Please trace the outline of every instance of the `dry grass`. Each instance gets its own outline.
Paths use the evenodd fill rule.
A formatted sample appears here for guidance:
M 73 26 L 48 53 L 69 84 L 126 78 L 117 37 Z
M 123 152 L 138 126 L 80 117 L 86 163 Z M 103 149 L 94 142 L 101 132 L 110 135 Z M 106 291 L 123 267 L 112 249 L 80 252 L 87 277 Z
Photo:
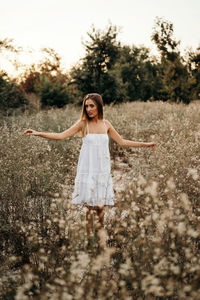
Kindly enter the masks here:
M 1 121 L 0 190 L 1 199 L 0 208 L 0 258 L 1 264 L 0 299 L 61 299 L 65 300 L 74 299 L 199 299 L 200 289 L 200 257 L 199 250 L 200 246 L 199 161 L 200 145 L 199 103 L 192 103 L 188 106 L 156 102 L 158 103 L 131 103 L 105 108 L 106 116 L 124 138 L 158 142 L 157 150 L 121 148 L 111 141 L 112 166 L 116 192 L 116 207 L 106 210 L 105 227 L 98 235 L 95 229 L 89 245 L 85 233 L 85 208 L 72 207 L 70 202 L 81 140 L 77 137 L 61 142 L 57 142 L 31 137 L 22 136 L 23 129 L 30 128 L 52 131 L 60 131 L 70 126 L 79 118 L 80 110 L 70 106 L 64 110 L 53 110 L 46 112 L 40 112 L 33 116 L 13 117 Z

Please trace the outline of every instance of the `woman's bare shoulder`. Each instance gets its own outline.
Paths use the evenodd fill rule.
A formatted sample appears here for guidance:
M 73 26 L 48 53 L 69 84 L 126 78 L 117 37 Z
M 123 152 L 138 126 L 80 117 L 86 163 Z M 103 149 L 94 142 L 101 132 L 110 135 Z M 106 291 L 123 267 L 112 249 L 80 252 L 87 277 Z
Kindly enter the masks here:
M 85 126 L 85 120 L 81 120 L 79 119 L 75 124 L 81 129 Z
M 112 126 L 111 122 L 105 119 L 104 120 L 104 121 L 108 129 Z

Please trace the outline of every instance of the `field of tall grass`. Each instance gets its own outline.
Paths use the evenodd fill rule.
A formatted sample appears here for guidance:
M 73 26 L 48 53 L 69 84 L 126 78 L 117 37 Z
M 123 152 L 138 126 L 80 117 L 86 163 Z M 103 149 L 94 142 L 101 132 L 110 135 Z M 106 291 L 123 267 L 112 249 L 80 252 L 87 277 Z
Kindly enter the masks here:
M 105 115 L 124 138 L 140 141 L 156 141 L 158 145 L 156 150 L 145 148 L 122 148 L 110 140 L 113 179 L 117 202 L 113 208 L 106 208 L 104 229 L 96 231 L 94 216 L 94 228 L 89 244 L 85 229 L 85 207 L 75 207 L 71 205 L 71 199 L 81 139 L 76 136 L 64 141 L 53 141 L 31 136 L 22 136 L 23 131 L 28 128 L 44 131 L 61 131 L 72 125 L 80 117 L 80 108 L 70 106 L 62 110 L 42 111 L 34 115 L 15 116 L 0 120 L 1 131 L 0 142 L 0 253 L 0 299 L 14 299 L 18 300 L 35 299 L 71 300 L 76 299 L 136 300 L 149 299 L 200 299 L 200 157 L 200 106 L 198 102 L 187 105 L 158 102 L 154 103 L 145 103 L 136 102 L 105 107 Z

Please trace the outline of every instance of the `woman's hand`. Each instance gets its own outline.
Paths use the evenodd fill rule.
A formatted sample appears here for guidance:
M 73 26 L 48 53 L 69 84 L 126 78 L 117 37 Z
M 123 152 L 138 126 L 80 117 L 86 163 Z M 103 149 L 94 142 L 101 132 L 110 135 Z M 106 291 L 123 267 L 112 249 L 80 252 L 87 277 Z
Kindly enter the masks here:
M 145 147 L 149 147 L 153 149 L 155 149 L 157 145 L 155 142 L 151 142 L 149 143 L 145 143 Z
M 26 129 L 28 130 L 25 130 L 23 134 L 26 135 L 32 135 L 36 136 L 40 133 L 39 132 L 31 129 Z

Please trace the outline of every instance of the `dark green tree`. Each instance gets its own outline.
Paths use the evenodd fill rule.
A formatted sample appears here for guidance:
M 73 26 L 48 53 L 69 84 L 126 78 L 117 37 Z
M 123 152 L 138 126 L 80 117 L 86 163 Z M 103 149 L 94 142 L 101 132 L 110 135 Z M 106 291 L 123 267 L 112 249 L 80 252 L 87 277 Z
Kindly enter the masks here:
M 62 82 L 62 78 L 57 77 L 55 80 L 43 74 L 41 74 L 38 80 L 35 82 L 34 89 L 37 95 L 40 97 L 41 101 L 42 108 L 50 106 L 54 106 L 60 108 L 71 102 L 70 96 L 69 95 L 68 88 L 67 84 Z
M 27 103 L 27 101 L 23 92 L 23 91 L 13 79 L 10 79 L 6 72 L 1 69 L 0 70 L 0 107 L 1 113 L 6 114 L 10 113 L 13 109 L 20 108 L 24 109 L 24 108 Z M 0 55 L 3 56 L 8 53 L 8 52 L 17 53 L 21 50 L 19 47 L 15 46 L 12 39 L 5 38 L 5 39 L 0 40 Z
M 116 27 L 111 25 L 104 31 L 96 30 L 93 26 L 91 32 L 88 32 L 89 40 L 84 43 L 84 45 L 86 52 L 85 56 L 77 66 L 73 67 L 71 71 L 72 83 L 76 85 L 81 92 L 82 96 L 88 93 L 96 92 L 102 95 L 105 102 L 109 103 L 113 101 L 119 101 L 121 97 L 120 90 L 114 74 L 111 71 L 117 60 L 119 56 L 120 44 L 117 40 L 118 31 Z
M 25 96 L 23 92 L 20 88 L 15 82 L 15 81 L 10 79 L 6 73 L 0 72 L 0 109 L 3 114 L 7 114 L 10 113 L 12 109 L 20 108 L 24 109 L 27 103 L 26 97 Z
M 157 99 L 157 90 L 158 84 L 157 73 L 157 69 L 156 62 L 151 58 L 149 49 L 144 47 L 139 47 L 133 46 L 131 47 L 127 46 L 123 46 L 120 51 L 120 57 L 115 65 L 113 70 L 121 87 L 122 92 L 125 100 L 132 101 L 137 100 L 141 100 L 145 101 L 151 98 Z
M 24 90 L 27 94 L 31 93 L 35 93 L 36 95 L 40 97 L 42 107 L 50 106 L 63 107 L 71 101 L 68 85 L 69 81 L 68 75 L 64 73 L 61 67 L 61 58 L 53 49 L 49 48 L 45 48 L 41 50 L 46 54 L 45 59 L 40 62 L 40 63 L 36 65 L 32 65 L 29 69 L 25 71 L 21 80 L 21 85 Z
M 191 75 L 191 93 L 192 99 L 196 99 L 194 100 L 200 99 L 200 46 L 195 52 L 191 51 L 189 51 L 188 65 L 189 71 Z
M 176 102 L 181 101 L 185 103 L 189 103 L 190 99 L 190 95 L 189 74 L 187 70 L 187 66 L 182 58 L 178 49 L 178 45 L 180 44 L 180 41 L 176 41 L 173 37 L 173 33 L 174 31 L 172 23 L 161 18 L 156 18 L 154 30 L 152 35 L 152 39 L 155 43 L 161 55 L 161 61 L 159 71 L 159 75 L 162 81 L 162 86 L 160 92 L 163 100 L 170 100 Z

